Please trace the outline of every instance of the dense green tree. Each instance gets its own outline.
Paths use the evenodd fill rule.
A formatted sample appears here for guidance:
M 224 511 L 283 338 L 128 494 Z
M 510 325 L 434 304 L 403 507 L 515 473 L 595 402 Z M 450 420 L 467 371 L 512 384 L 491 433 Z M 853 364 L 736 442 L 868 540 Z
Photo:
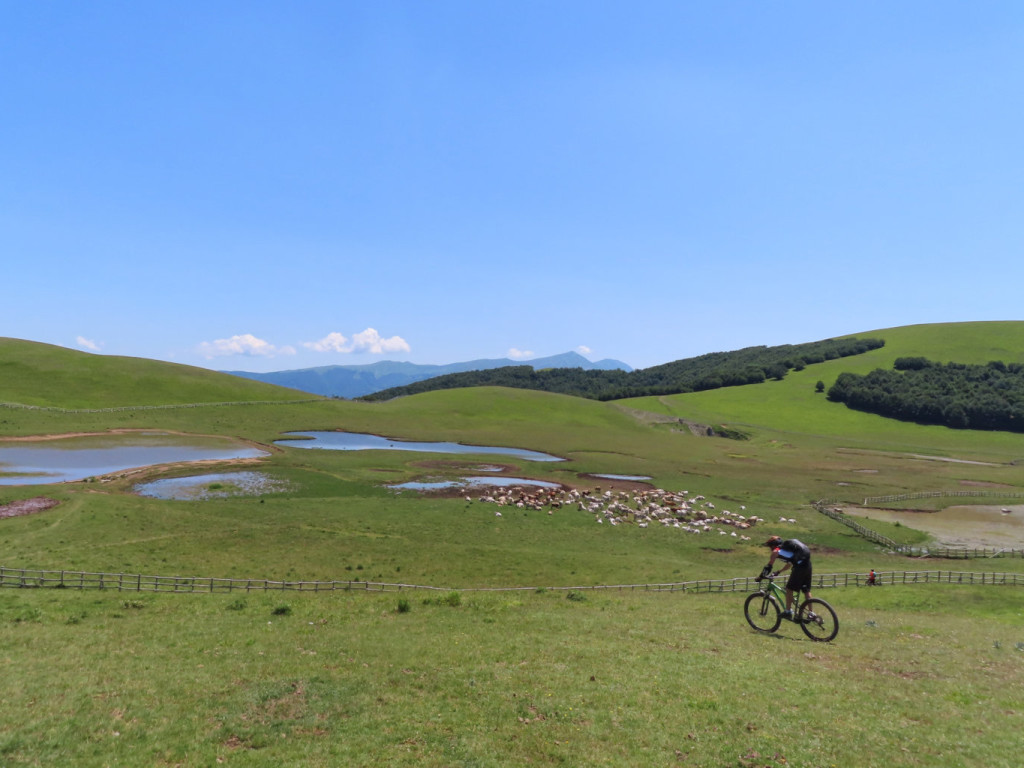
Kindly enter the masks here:
M 1024 432 L 1024 364 L 993 361 L 985 365 L 967 365 L 959 363 L 938 363 L 919 358 L 900 358 L 895 362 L 893 371 L 878 369 L 866 375 L 842 373 L 827 393 L 829 400 L 845 403 L 849 407 L 897 419 L 962 428 Z
M 389 389 L 366 396 L 365 400 L 380 400 L 439 389 L 479 386 L 502 386 L 555 392 L 600 400 L 612 400 L 630 397 L 666 395 L 761 383 L 769 379 L 782 379 L 790 370 L 826 360 L 860 354 L 884 346 L 884 340 L 848 338 L 827 340 L 800 345 L 785 345 L 774 347 L 752 347 L 728 353 L 714 353 L 630 372 L 615 370 L 551 369 L 536 371 L 530 366 L 514 366 L 435 377 L 403 387 Z

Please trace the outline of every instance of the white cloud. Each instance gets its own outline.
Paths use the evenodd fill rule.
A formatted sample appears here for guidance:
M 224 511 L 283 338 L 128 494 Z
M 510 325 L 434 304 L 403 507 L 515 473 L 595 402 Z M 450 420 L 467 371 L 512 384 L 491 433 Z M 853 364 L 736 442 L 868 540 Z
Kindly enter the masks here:
M 524 350 L 520 350 L 516 348 L 510 348 L 507 353 L 508 357 L 514 360 L 523 360 L 531 358 L 535 356 L 534 351 Z
M 384 338 L 374 328 L 368 328 L 364 331 L 354 334 L 350 341 L 342 333 L 332 332 L 322 339 L 314 342 L 306 342 L 302 345 L 309 349 L 319 352 L 335 352 L 345 354 L 364 351 L 377 354 L 412 351 L 409 344 L 399 336 Z
M 386 352 L 408 352 L 412 350 L 406 341 L 397 335 L 386 339 L 382 338 L 374 328 L 368 328 L 362 332 L 355 334 L 353 338 L 353 344 L 357 350 L 367 350 L 375 354 L 380 354 Z
M 295 349 L 290 346 L 278 347 L 251 334 L 234 335 L 227 339 L 219 339 L 212 342 L 204 342 L 199 345 L 199 351 L 206 359 L 237 355 L 255 357 L 271 357 L 295 354 Z
M 99 352 L 102 345 L 94 341 L 81 336 L 76 336 L 76 342 L 81 348 L 95 352 Z
M 351 348 L 347 346 L 348 340 L 342 333 L 332 332 L 322 339 L 314 342 L 304 342 L 303 346 L 314 351 L 321 352 L 336 352 L 343 353 L 350 352 Z
M 584 356 L 589 356 L 592 352 L 591 348 L 585 345 L 579 345 L 577 348 L 577 352 Z

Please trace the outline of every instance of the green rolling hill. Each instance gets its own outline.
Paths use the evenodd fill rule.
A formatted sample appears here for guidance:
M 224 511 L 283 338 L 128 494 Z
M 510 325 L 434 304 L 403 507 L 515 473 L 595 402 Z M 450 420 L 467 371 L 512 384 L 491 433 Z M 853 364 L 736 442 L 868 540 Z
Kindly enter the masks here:
M 200 368 L 137 358 L 97 355 L 46 344 L 0 337 L 0 402 L 46 407 L 86 408 L 221 402 L 310 399 L 311 395 L 273 385 L 233 377 Z
M 728 423 L 815 434 L 886 440 L 915 426 L 852 411 L 825 398 L 824 394 L 815 391 L 819 380 L 828 388 L 842 372 L 865 374 L 878 368 L 891 369 L 897 357 L 922 356 L 938 362 L 985 363 L 993 360 L 1024 362 L 1024 321 L 990 322 L 923 325 L 876 330 L 856 335 L 883 338 L 886 343 L 884 347 L 851 357 L 811 365 L 801 371 L 791 371 L 783 380 L 743 387 L 735 387 L 656 398 L 637 398 L 626 402 L 633 407 L 717 423 Z M 945 430 L 954 441 L 973 442 L 972 432 Z M 992 435 L 994 442 L 1003 442 L 1004 438 Z
M 548 479 L 569 480 L 584 472 L 647 474 L 663 487 L 684 487 L 696 478 L 702 488 L 787 509 L 815 498 L 839 497 L 853 500 L 877 494 L 955 487 L 965 483 L 993 483 L 1000 487 L 1024 487 L 1018 462 L 1024 461 L 1024 435 L 911 424 L 855 411 L 829 401 L 815 387 L 820 380 L 828 387 L 842 371 L 865 373 L 905 356 L 924 356 L 936 361 L 985 362 L 998 358 L 1008 362 L 1024 359 L 1024 321 L 922 325 L 869 331 L 856 336 L 884 338 L 885 346 L 856 356 L 809 365 L 778 380 L 677 395 L 602 402 L 544 392 L 488 387 L 443 390 L 376 403 L 328 400 L 298 405 L 263 406 L 217 413 L 202 409 L 52 417 L 6 415 L 4 430 L 11 434 L 142 427 L 221 434 L 269 442 L 288 430 L 338 428 L 420 440 L 451 440 L 486 445 L 506 445 L 556 453 L 569 459 L 568 464 L 546 468 Z M 0 342 L 0 402 L 72 408 L 229 402 L 285 402 L 309 397 L 295 391 L 206 370 L 147 360 L 98 356 L 30 342 L 4 340 Z M 711 439 L 691 435 L 690 424 L 747 436 L 747 440 Z M 906 458 L 917 453 L 950 460 L 924 463 Z M 382 463 L 402 466 L 401 474 L 416 476 L 407 462 L 389 459 Z
M 867 495 L 947 489 L 1024 493 L 1024 436 L 902 423 L 848 409 L 815 391 L 844 371 L 867 372 L 905 355 L 966 362 L 1022 359 L 1024 323 L 969 323 L 873 330 L 887 345 L 860 356 L 816 364 L 763 383 L 685 394 L 606 402 L 531 390 L 489 387 L 436 391 L 377 403 L 322 399 L 220 373 L 154 361 L 98 356 L 24 341 L 0 340 L 0 401 L 72 409 L 47 411 L 0 407 L 0 437 L 136 428 L 227 435 L 269 444 L 289 430 L 342 429 L 405 438 L 522 447 L 559 454 L 563 463 L 500 460 L 507 474 L 607 491 L 593 473 L 649 474 L 653 486 L 705 496 L 710 503 L 763 518 L 746 541 L 719 530 L 696 536 L 669 527 L 596 524 L 593 514 L 567 505 L 549 513 L 511 507 L 496 517 L 493 504 L 455 494 L 396 493 L 385 486 L 409 480 L 458 477 L 492 464 L 494 458 L 390 451 L 316 451 L 287 446 L 245 466 L 161 467 L 90 482 L 0 488 L 0 507 L 43 496 L 60 503 L 36 514 L 0 518 L 3 568 L 114 574 L 109 589 L 4 589 L 0 609 L 8 723 L 0 732 L 4 765 L 513 765 L 848 765 L 895 768 L 923 765 L 1016 766 L 1023 684 L 1022 592 L 994 576 L 1020 578 L 1021 558 L 920 559 L 889 552 L 808 506 L 813 498 L 855 503 Z M 650 585 L 753 577 L 764 562 L 763 535 L 797 535 L 814 548 L 816 575 L 882 573 L 884 587 L 814 588 L 838 610 L 843 628 L 833 644 L 811 643 L 789 622 L 771 637 L 750 630 L 742 616 L 743 592 L 647 591 Z M 132 492 L 139 480 L 244 468 L 268 474 L 286 490 L 199 501 L 144 498 Z M 117 588 L 125 574 L 350 582 L 339 590 L 156 594 Z M 785 678 L 800 701 L 831 703 L 798 711 L 802 737 L 792 738 L 794 712 L 764 680 L 767 669 Z M 987 585 L 896 583 L 896 574 L 923 571 L 989 577 Z M 905 544 L 928 541 L 920 530 L 872 519 L 871 527 Z M 80 409 L 224 402 L 241 406 L 87 411 Z M 726 426 L 746 439 L 707 437 L 695 425 Z M 370 581 L 403 585 L 401 591 L 370 591 Z M 953 502 L 922 500 L 914 509 L 937 509 Z

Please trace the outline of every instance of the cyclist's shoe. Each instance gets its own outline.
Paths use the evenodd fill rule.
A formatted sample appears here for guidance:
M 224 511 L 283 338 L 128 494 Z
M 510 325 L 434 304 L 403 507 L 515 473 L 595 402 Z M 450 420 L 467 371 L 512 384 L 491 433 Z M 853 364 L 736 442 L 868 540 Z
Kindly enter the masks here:
M 781 614 L 781 618 L 788 620 L 794 620 L 793 614 L 791 610 L 784 610 Z

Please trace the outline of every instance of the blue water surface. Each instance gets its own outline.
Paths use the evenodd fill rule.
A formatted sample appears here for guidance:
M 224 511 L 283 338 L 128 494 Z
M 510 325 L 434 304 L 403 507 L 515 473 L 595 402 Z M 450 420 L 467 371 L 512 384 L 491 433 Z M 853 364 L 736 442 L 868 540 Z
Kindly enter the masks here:
M 414 481 L 388 486 L 389 488 L 397 490 L 418 490 L 422 491 L 437 490 L 464 487 L 486 487 L 490 486 L 501 487 L 535 487 L 552 489 L 561 487 L 559 483 L 521 478 L 497 476 L 488 477 L 484 476 L 462 478 L 458 480 L 418 482 Z
M 169 463 L 250 458 L 266 456 L 266 452 L 229 439 L 176 435 L 164 433 L 118 433 L 11 442 L 0 442 L 0 485 L 43 484 L 83 480 L 129 469 Z
M 393 450 L 453 454 L 499 454 L 532 461 L 545 462 L 563 461 L 564 459 L 545 453 L 523 449 L 487 446 L 476 446 L 450 442 L 418 442 L 401 440 L 369 434 L 329 431 L 316 431 L 312 432 L 287 432 L 288 437 L 308 439 L 294 439 L 275 441 L 276 445 L 310 449 L 343 450 Z

